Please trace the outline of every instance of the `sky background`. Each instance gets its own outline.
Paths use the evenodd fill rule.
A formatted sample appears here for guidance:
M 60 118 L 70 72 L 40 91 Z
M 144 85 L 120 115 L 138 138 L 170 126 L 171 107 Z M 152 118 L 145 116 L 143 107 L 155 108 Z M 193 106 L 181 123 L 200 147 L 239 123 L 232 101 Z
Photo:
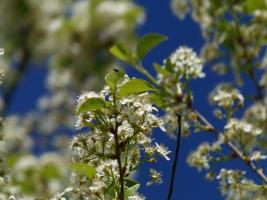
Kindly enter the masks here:
M 169 0 L 136 0 L 137 3 L 144 7 L 146 15 L 146 20 L 144 24 L 138 28 L 137 32 L 139 36 L 152 32 L 156 33 L 160 33 L 169 37 L 168 41 L 164 43 L 147 55 L 144 61 L 144 65 L 149 71 L 153 71 L 152 63 L 156 62 L 162 65 L 162 60 L 168 56 L 173 51 L 181 45 L 189 46 L 199 53 L 204 41 L 198 25 L 192 21 L 190 15 L 182 22 L 172 13 Z M 182 138 L 180 153 L 177 169 L 175 184 L 175 190 L 173 196 L 173 200 L 219 200 L 223 199 L 220 194 L 217 181 L 211 182 L 205 180 L 203 173 L 198 173 L 195 168 L 190 168 L 186 163 L 186 157 L 192 151 L 197 148 L 198 144 L 206 140 L 211 141 L 215 137 L 207 133 L 194 134 L 187 138 Z M 41 67 L 31 66 L 21 83 L 18 87 L 15 94 L 9 110 L 9 114 L 16 113 L 25 113 L 30 110 L 36 108 L 36 102 L 39 96 L 46 92 L 45 85 L 45 78 L 47 71 L 47 67 Z M 208 78 L 195 80 L 192 84 L 192 88 L 194 92 L 194 106 L 202 113 L 220 130 L 222 130 L 223 124 L 216 121 L 211 113 L 212 111 L 208 103 L 208 98 L 207 94 L 213 89 L 218 81 L 226 80 L 216 76 L 206 65 L 205 70 Z M 146 196 L 148 200 L 160 200 L 166 198 L 168 189 L 172 162 L 159 159 L 159 163 L 155 166 L 163 173 L 164 184 L 160 186 L 154 186 L 146 187 L 145 184 L 148 180 L 148 176 L 149 168 L 154 166 L 148 164 L 141 167 L 137 177 L 143 185 L 139 191 Z M 170 147 L 170 151 L 174 152 L 175 145 L 175 141 L 168 138 L 163 132 L 157 131 L 154 134 L 156 139 Z M 235 161 L 234 164 L 224 166 L 227 167 L 241 167 L 246 170 L 246 166 L 239 161 Z M 140 76 L 132 68 L 126 68 L 130 76 Z

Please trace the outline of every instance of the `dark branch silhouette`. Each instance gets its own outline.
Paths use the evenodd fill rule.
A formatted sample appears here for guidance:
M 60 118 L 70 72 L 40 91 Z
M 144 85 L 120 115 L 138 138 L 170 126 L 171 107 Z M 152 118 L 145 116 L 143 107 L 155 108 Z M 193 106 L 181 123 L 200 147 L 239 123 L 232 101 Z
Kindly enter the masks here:
M 177 113 L 177 117 L 178 127 L 177 135 L 176 146 L 175 155 L 172 167 L 171 178 L 169 189 L 167 200 L 170 200 L 173 192 L 174 190 L 174 182 L 176 173 L 176 169 L 179 153 L 181 138 L 181 123 L 182 115 L 179 113 Z

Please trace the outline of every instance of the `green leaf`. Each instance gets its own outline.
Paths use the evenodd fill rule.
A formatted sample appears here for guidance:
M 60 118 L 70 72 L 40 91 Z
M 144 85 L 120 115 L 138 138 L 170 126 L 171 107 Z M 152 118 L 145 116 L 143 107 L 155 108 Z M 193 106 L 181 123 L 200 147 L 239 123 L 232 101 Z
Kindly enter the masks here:
M 92 97 L 94 98 L 90 98 L 83 102 L 77 109 L 76 113 L 79 114 L 85 112 L 91 111 L 98 110 L 104 107 L 105 106 L 105 102 L 102 98 L 98 97 Z
M 128 181 L 128 185 L 129 185 L 127 189 L 125 191 L 124 199 L 128 200 L 128 197 L 132 195 L 139 189 L 140 185 L 139 183 L 131 179 L 127 179 L 126 186 Z
M 40 174 L 44 180 L 50 180 L 55 178 L 59 178 L 61 176 L 60 172 L 56 166 L 51 164 L 46 165 L 44 168 L 41 169 Z
M 107 194 L 112 198 L 110 199 L 114 199 L 114 198 L 116 195 L 116 190 L 114 186 L 115 186 L 114 182 L 113 182 L 108 186 L 107 190 Z
M 140 62 L 148 52 L 152 49 L 157 46 L 164 41 L 167 40 L 167 37 L 159 34 L 149 34 L 147 35 L 146 35 L 140 39 L 137 45 L 136 53 L 137 57 L 137 58 Z
M 265 1 L 266 0 L 246 0 L 246 4 L 247 10 L 249 13 L 252 13 L 257 10 L 265 10 L 267 7 Z
M 121 60 L 126 62 L 130 62 L 131 58 L 131 54 L 129 49 L 123 44 L 121 43 L 119 43 L 114 46 L 112 46 L 109 50 L 112 55 Z
M 126 185 L 127 187 L 131 187 L 137 184 L 140 184 L 138 182 L 134 180 L 129 178 L 125 178 Z
M 165 68 L 167 71 L 172 72 L 173 72 L 173 65 L 169 57 L 167 60 L 166 58 Z
M 112 88 L 114 88 L 117 84 L 120 81 L 124 78 L 125 74 L 126 73 L 122 70 L 120 70 L 114 69 L 113 71 L 107 74 L 105 78 L 106 84 Z
M 122 85 L 119 90 L 119 95 L 122 97 L 134 94 L 143 93 L 149 91 L 155 90 L 149 83 L 141 79 L 131 79 Z
M 96 169 L 93 167 L 87 164 L 83 163 L 74 163 L 70 165 L 70 168 L 77 172 L 78 174 L 82 176 L 86 176 L 89 180 L 92 180 L 96 173 Z
M 164 103 L 163 98 L 160 94 L 154 93 L 153 93 L 149 95 L 149 97 L 151 101 L 152 102 L 159 107 L 162 108 L 164 107 Z
M 153 64 L 155 70 L 158 74 L 162 74 L 160 75 L 166 76 L 170 75 L 170 72 L 164 68 L 163 68 L 159 65 L 156 63 Z

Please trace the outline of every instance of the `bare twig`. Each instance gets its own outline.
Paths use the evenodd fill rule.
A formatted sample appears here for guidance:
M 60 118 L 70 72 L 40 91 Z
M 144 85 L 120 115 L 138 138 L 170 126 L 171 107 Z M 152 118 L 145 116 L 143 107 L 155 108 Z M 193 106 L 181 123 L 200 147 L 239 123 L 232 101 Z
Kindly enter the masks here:
M 259 178 L 263 180 L 266 184 L 267 182 L 267 178 L 265 174 L 263 173 L 262 169 L 257 168 L 257 167 L 254 163 L 247 159 L 246 158 L 242 153 L 233 143 L 229 141 L 229 142 L 226 143 L 233 152 L 248 166 L 257 174 Z M 204 124 L 209 127 L 209 131 L 210 131 L 218 136 L 222 135 L 222 133 L 221 133 L 215 129 L 211 123 L 202 115 L 196 110 L 194 110 L 198 118 L 198 120 Z
M 176 173 L 176 169 L 179 153 L 181 137 L 181 123 L 182 115 L 179 113 L 177 113 L 177 115 L 178 119 L 177 117 L 178 127 L 177 136 L 176 145 L 175 156 L 172 167 L 171 178 L 167 200 L 170 200 L 173 192 L 174 190 L 174 182 Z

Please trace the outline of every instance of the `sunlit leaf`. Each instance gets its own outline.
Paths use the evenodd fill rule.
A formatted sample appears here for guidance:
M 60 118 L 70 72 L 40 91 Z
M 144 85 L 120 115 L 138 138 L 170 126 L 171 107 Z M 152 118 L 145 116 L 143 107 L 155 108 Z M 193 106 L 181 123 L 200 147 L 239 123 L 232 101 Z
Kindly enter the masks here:
M 155 93 L 151 93 L 149 96 L 150 99 L 152 103 L 153 103 L 158 106 L 158 107 L 163 108 L 164 104 L 164 102 L 162 96 L 160 96 L 160 94 Z
M 128 199 L 128 197 L 132 195 L 139 189 L 140 185 L 139 183 L 133 180 L 129 179 L 127 179 L 127 181 L 126 185 L 128 185 L 128 187 L 125 191 L 125 195 L 124 198 L 127 199 Z
M 149 91 L 155 90 L 149 83 L 143 80 L 139 79 L 131 79 L 122 85 L 119 90 L 119 95 L 122 97 L 134 94 L 143 93 Z
M 114 88 L 117 84 L 120 81 L 124 78 L 125 74 L 126 73 L 122 70 L 120 70 L 114 69 L 113 71 L 107 74 L 105 78 L 106 84 L 112 88 Z
M 85 112 L 91 111 L 98 110 L 104 107 L 105 106 L 105 102 L 102 98 L 94 97 L 92 98 L 90 98 L 85 101 L 78 107 L 76 113 L 77 111 L 77 115 L 78 114 Z
M 266 0 L 246 0 L 246 4 L 247 10 L 249 13 L 252 13 L 257 10 L 265 10 L 267 7 L 265 1 Z
M 121 60 L 126 62 L 130 62 L 128 61 L 132 58 L 131 57 L 130 58 L 131 54 L 129 50 L 124 44 L 120 43 L 116 44 L 116 45 L 111 47 L 110 50 L 109 50 L 112 55 Z
M 88 179 L 92 180 L 96 173 L 96 169 L 93 167 L 87 164 L 83 163 L 74 163 L 70 165 L 71 170 L 72 169 L 80 175 L 82 176 L 86 176 Z
M 172 72 L 173 72 L 173 65 L 169 57 L 167 60 L 166 58 L 165 68 L 167 71 Z
M 155 71 L 159 74 L 160 74 L 164 76 L 166 76 L 170 74 L 170 72 L 164 68 L 163 68 L 159 65 L 156 63 L 153 64 Z
M 137 45 L 136 53 L 137 57 L 137 58 L 140 62 L 148 52 L 152 49 L 157 46 L 164 41 L 167 40 L 167 37 L 159 34 L 149 34 L 147 35 L 146 35 L 140 39 Z

